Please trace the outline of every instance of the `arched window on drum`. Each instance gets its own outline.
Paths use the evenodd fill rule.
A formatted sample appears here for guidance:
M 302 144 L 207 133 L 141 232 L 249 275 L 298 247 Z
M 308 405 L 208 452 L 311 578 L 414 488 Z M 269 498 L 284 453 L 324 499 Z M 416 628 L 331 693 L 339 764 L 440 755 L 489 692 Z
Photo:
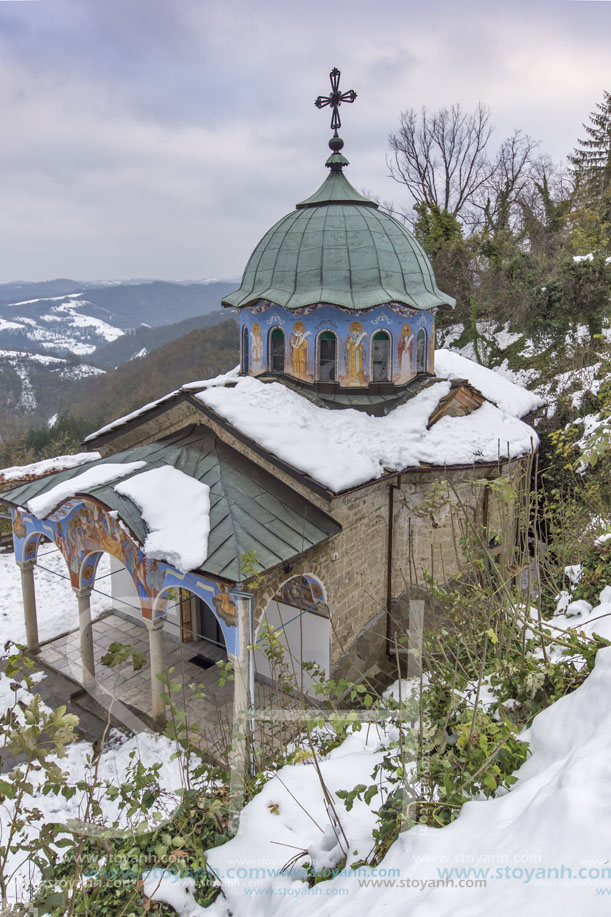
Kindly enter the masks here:
M 423 373 L 427 371 L 427 335 L 425 330 L 421 328 L 418 332 L 416 346 L 416 373 Z
M 372 360 L 372 381 L 376 382 L 385 381 L 389 381 L 390 375 L 390 363 L 391 345 L 389 333 L 385 331 L 377 331 L 373 337 Z
M 337 375 L 336 367 L 337 359 L 337 339 L 335 334 L 330 331 L 324 331 L 319 335 L 318 342 L 318 372 L 317 377 L 318 381 L 336 381 Z
M 242 373 L 248 373 L 249 369 L 249 334 L 247 326 L 244 325 L 242 333 L 242 343 L 241 366 Z
M 268 356 L 269 372 L 283 373 L 285 369 L 285 335 L 283 330 L 278 327 L 273 327 L 269 333 L 268 350 Z

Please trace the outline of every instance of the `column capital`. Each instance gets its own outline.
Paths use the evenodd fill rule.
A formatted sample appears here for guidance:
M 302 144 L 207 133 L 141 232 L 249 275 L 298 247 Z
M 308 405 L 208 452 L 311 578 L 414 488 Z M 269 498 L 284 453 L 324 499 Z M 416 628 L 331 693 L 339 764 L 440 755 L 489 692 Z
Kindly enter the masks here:
M 90 597 L 93 589 L 93 584 L 82 588 L 72 587 L 73 591 L 77 598 L 86 598 Z
M 33 570 L 37 563 L 36 558 L 32 558 L 26 560 L 20 561 L 16 561 L 17 566 L 23 571 L 29 571 Z
M 165 617 L 161 617 L 153 620 L 144 619 L 146 626 L 149 631 L 158 631 L 162 629 L 166 619 Z

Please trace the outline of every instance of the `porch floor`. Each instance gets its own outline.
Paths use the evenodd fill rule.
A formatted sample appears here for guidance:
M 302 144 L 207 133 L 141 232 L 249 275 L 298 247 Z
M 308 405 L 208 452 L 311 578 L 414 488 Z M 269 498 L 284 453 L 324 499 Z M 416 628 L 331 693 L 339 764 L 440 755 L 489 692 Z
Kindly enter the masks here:
M 217 648 L 203 641 L 177 642 L 163 632 L 164 667 L 175 669 L 168 677 L 182 688 L 171 696 L 177 710 L 186 712 L 188 724 L 199 724 L 200 746 L 204 752 L 219 761 L 226 761 L 228 747 L 231 741 L 233 710 L 233 681 L 227 681 L 224 686 L 219 685 L 220 669 L 214 662 L 206 669 L 192 661 L 197 655 L 214 661 L 223 655 Z M 152 705 L 148 633 L 143 623 L 108 612 L 93 621 L 95 669 L 97 684 L 95 698 L 106 691 L 109 703 L 113 697 L 142 717 L 146 726 L 151 724 Z M 80 684 L 82 680 L 80 636 L 78 629 L 42 643 L 38 661 Z M 144 653 L 145 663 L 141 670 L 134 671 L 131 663 L 125 663 L 118 671 L 104 666 L 100 661 L 113 642 L 131 644 L 135 650 Z M 259 725 L 255 744 L 259 753 L 271 740 L 284 746 L 294 732 L 291 722 Z M 257 680 L 255 684 L 256 708 L 279 709 L 276 690 Z M 299 707 L 298 702 L 284 694 L 280 705 L 284 711 Z

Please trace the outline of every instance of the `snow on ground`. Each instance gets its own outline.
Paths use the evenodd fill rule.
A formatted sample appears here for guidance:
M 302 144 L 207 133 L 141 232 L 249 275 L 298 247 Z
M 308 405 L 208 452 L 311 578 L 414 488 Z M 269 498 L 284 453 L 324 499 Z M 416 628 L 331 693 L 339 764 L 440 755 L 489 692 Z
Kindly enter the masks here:
M 83 309 L 92 306 L 89 301 L 81 298 L 83 293 L 14 303 L 8 306 L 12 312 L 23 306 L 30 306 L 40 303 L 40 314 L 35 318 L 10 314 L 10 319 L 0 319 L 0 330 L 20 331 L 30 342 L 43 348 L 70 352 L 80 356 L 93 353 L 102 344 L 114 340 L 123 335 L 124 331 L 95 316 L 84 313 Z
M 20 480 L 30 475 L 37 476 L 52 472 L 69 469 L 102 458 L 99 452 L 90 452 L 59 456 L 24 465 L 8 467 L 0 470 L 0 480 L 6 482 L 14 480 Z M 54 424 L 57 414 L 47 422 L 50 427 Z
M 541 384 L 537 390 L 551 403 L 553 394 L 557 395 L 562 394 L 577 385 L 577 389 L 571 393 L 571 403 L 574 409 L 580 409 L 584 395 L 588 393 L 597 394 L 599 390 L 603 380 L 597 378 L 603 365 L 600 361 L 591 365 L 557 374 L 552 382 Z
M 106 371 L 97 367 L 87 364 L 68 364 L 59 371 L 62 378 L 69 379 L 75 381 L 82 379 L 105 374 Z
M 527 388 L 531 387 L 533 383 L 539 376 L 539 372 L 532 368 L 510 369 L 506 357 L 500 364 L 494 367 L 495 372 L 517 385 Z M 543 398 L 542 394 L 539 389 L 535 389 L 534 394 L 538 395 Z
M 60 378 L 76 380 L 100 374 L 105 371 L 86 364 L 73 364 L 62 358 L 26 351 L 0 350 L 0 374 L 7 365 L 18 375 L 21 385 L 20 397 L 17 407 L 25 411 L 34 410 L 37 406 L 36 392 L 31 379 L 31 373 L 36 364 L 44 366 L 52 373 L 57 373 Z M 96 348 L 92 346 L 83 352 L 91 353 Z M 54 343 L 50 342 L 49 347 L 54 349 Z
M 15 713 L 21 723 L 23 722 L 23 710 L 20 705 L 28 705 L 34 700 L 34 694 L 26 688 L 25 684 L 21 682 L 15 682 L 3 672 L 0 672 L 0 717 L 11 707 L 18 705 L 15 709 Z M 45 673 L 40 671 L 38 672 L 29 673 L 29 677 L 37 684 L 45 678 Z M 49 708 L 43 704 L 43 709 L 48 712 Z
M 179 796 L 175 793 L 184 786 L 180 762 L 172 759 L 176 744 L 161 735 L 142 733 L 127 740 L 115 733 L 110 733 L 109 742 L 100 756 L 95 795 L 101 801 L 104 825 L 127 826 L 126 820 L 119 816 L 118 801 L 111 801 L 105 796 L 104 782 L 116 786 L 128 781 L 132 761 L 129 755 L 134 751 L 137 759 L 147 766 L 160 762 L 159 784 L 164 794 L 158 803 L 144 813 L 148 823 L 153 827 L 153 814 L 156 810 L 164 817 L 169 817 L 179 804 Z M 29 778 L 34 788 L 34 792 L 25 796 L 24 807 L 38 809 L 41 817 L 33 823 L 32 834 L 36 829 L 36 824 L 56 822 L 64 825 L 73 820 L 83 820 L 88 796 L 80 789 L 70 799 L 42 792 L 43 771 L 33 771 Z M 77 742 L 67 746 L 67 757 L 56 759 L 59 766 L 68 776 L 68 781 L 71 785 L 81 781 L 93 785 L 95 762 L 92 758 L 92 744 L 85 742 Z M 27 889 L 32 882 L 35 886 L 40 879 L 39 871 L 30 862 L 21 863 L 23 856 L 16 852 L 9 859 L 10 870 L 16 868 L 17 872 L 10 884 L 9 896 L 18 900 L 27 897 Z M 8 800 L 0 808 L 0 836 L 5 836 L 12 808 L 12 802 Z
M 345 869 L 338 877 L 309 888 L 294 874 L 280 872 L 283 866 L 298 849 L 311 852 L 329 837 L 329 820 L 320 783 L 312 763 L 284 767 L 242 811 L 238 835 L 222 847 L 209 851 L 210 864 L 221 877 L 225 901 L 218 901 L 205 913 L 246 917 L 285 917 L 288 899 L 293 917 L 351 917 L 355 914 L 382 913 L 394 917 L 489 917 L 490 913 L 505 917 L 568 917 L 573 914 L 608 915 L 611 889 L 611 800 L 608 789 L 611 778 L 611 648 L 600 649 L 594 671 L 579 689 L 539 714 L 522 738 L 529 741 L 532 755 L 517 773 L 518 782 L 501 796 L 467 802 L 456 821 L 442 829 L 416 827 L 402 833 L 378 868 Z M 376 751 L 377 736 L 374 729 L 355 734 L 320 763 L 323 778 L 331 792 L 373 782 L 368 778 L 380 753 Z M 371 810 L 364 805 L 346 813 L 338 799 L 339 818 L 350 843 L 349 863 L 370 850 Z M 185 910 L 186 915 L 201 913 Z
M 149 530 L 144 546 L 145 552 L 149 558 L 163 560 L 175 566 L 182 572 L 196 569 L 203 564 L 207 556 L 210 525 L 210 489 L 206 484 L 168 465 L 146 471 L 114 486 L 116 492 L 128 498 L 139 507 Z
M 78 612 L 77 601 L 70 584 L 68 567 L 60 552 L 51 543 L 45 542 L 41 545 L 35 570 L 35 585 L 37 600 L 39 637 L 42 642 L 59 634 L 78 627 Z M 9 639 L 16 643 L 25 644 L 26 640 L 22 598 L 20 571 L 15 562 L 14 554 L 0 554 L 0 655 L 2 655 L 4 642 Z M 108 555 L 104 554 L 99 563 L 96 574 L 97 586 L 91 597 L 92 615 L 96 616 L 111 607 L 112 601 L 109 595 L 99 593 L 110 593 L 110 567 Z

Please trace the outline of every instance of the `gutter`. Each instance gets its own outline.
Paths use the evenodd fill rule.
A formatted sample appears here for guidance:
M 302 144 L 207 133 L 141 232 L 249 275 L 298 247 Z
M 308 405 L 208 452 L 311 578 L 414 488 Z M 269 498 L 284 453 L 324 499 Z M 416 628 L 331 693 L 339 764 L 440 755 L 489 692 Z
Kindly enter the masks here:
M 389 484 L 388 519 L 387 552 L 386 602 L 386 653 L 389 658 L 394 657 L 394 651 L 392 645 L 392 618 L 391 614 L 392 594 L 393 543 L 394 525 L 394 496 L 395 490 L 401 490 L 401 474 L 399 474 L 396 479 Z

